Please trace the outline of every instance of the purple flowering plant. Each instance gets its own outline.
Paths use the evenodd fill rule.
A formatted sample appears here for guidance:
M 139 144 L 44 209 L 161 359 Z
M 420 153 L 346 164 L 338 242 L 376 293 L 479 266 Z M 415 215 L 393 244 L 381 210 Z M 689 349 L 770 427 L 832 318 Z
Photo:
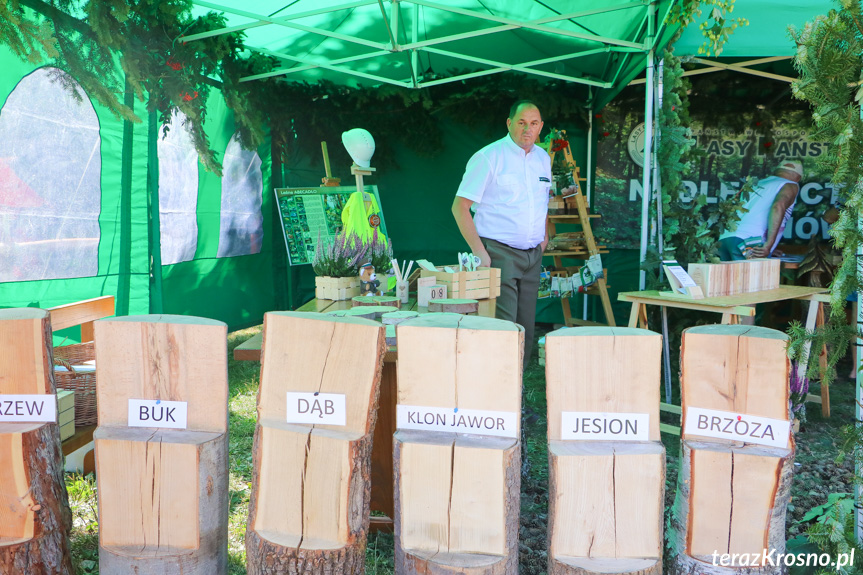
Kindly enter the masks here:
M 343 233 L 337 234 L 331 243 L 323 241 L 319 231 L 315 256 L 312 264 L 315 274 L 319 276 L 340 277 L 349 277 L 357 275 L 359 266 L 368 260 L 369 247 L 363 244 L 362 240 L 354 234 L 347 236 Z
M 793 416 L 801 418 L 805 417 L 805 410 L 803 410 L 806 398 L 809 388 L 809 380 L 804 373 L 801 373 L 800 367 L 797 361 L 792 361 L 789 382 L 791 407 Z

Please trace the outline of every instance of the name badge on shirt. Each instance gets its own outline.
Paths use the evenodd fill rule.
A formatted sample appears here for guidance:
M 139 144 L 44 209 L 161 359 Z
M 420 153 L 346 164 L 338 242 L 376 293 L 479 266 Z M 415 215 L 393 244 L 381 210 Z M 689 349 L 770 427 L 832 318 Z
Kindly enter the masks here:
M 550 183 L 550 179 L 546 177 L 542 176 L 540 176 L 539 179 L 539 181 L 543 182 Z

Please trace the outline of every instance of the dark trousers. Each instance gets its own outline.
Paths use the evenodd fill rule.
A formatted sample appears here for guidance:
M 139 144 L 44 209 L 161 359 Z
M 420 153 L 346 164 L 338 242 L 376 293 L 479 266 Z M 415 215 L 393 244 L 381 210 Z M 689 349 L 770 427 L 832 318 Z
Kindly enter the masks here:
M 525 329 L 523 366 L 526 370 L 533 346 L 535 319 L 542 254 L 541 245 L 525 250 L 514 248 L 492 239 L 480 238 L 491 259 L 491 266 L 501 268 L 501 292 L 496 303 L 496 317 L 520 324 Z

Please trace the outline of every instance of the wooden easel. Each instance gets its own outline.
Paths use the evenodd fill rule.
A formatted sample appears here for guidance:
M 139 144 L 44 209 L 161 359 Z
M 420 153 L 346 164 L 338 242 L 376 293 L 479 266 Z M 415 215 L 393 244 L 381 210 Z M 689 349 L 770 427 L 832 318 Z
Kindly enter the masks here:
M 572 177 L 576 187 L 574 198 L 578 215 L 549 215 L 547 219 L 548 236 L 550 240 L 556 233 L 556 222 L 568 224 L 580 224 L 587 248 L 587 253 L 580 247 L 570 251 L 546 252 L 546 255 L 553 257 L 555 267 L 559 269 L 563 268 L 562 259 L 566 257 L 586 260 L 593 255 L 610 253 L 606 250 L 602 250 L 597 246 L 590 223 L 590 217 L 597 218 L 602 216 L 589 214 L 585 197 L 579 183 L 586 180 L 580 177 L 580 171 L 573 158 L 568 144 L 563 150 L 565 160 L 568 166 L 572 166 Z M 564 319 L 567 326 L 593 326 L 602 325 L 615 326 L 615 321 L 608 293 L 606 277 L 601 277 L 586 293 L 599 296 L 601 300 L 606 319 L 606 324 L 573 318 L 568 298 L 561 298 Z M 556 152 L 549 149 L 552 166 Z
M 366 168 L 361 167 L 354 163 L 351 167 L 351 173 L 355 175 L 357 191 L 359 191 L 363 193 L 364 206 L 367 213 L 371 205 L 371 195 L 365 192 L 363 178 L 365 176 L 371 176 L 375 171 L 375 169 L 370 167 Z

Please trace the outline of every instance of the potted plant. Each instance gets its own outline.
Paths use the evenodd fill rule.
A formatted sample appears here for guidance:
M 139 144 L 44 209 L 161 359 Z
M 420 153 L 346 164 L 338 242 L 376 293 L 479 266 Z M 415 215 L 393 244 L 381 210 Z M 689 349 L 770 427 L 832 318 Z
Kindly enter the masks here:
M 333 243 L 325 244 L 319 235 L 315 256 L 312 265 L 316 275 L 315 282 L 316 289 L 315 294 L 318 299 L 343 300 L 348 300 L 360 294 L 360 286 L 358 274 L 358 267 L 367 260 L 367 253 L 368 249 L 356 235 L 346 236 L 342 232 L 335 236 Z

